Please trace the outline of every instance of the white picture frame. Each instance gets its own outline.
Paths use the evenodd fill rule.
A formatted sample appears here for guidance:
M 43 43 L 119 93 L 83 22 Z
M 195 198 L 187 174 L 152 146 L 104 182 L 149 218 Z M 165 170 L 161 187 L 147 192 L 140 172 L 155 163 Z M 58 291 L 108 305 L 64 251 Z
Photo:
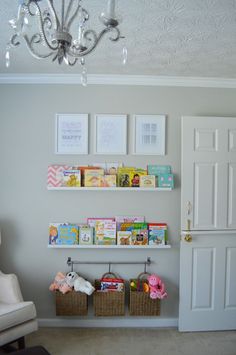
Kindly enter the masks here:
M 102 155 L 127 155 L 127 115 L 121 114 L 95 114 L 95 146 L 94 153 Z
M 55 133 L 55 154 L 88 154 L 88 114 L 56 114 Z
M 166 124 L 166 115 L 150 115 L 142 114 L 144 115 L 137 114 L 139 115 L 134 115 L 134 126 L 133 133 L 134 131 L 133 140 L 133 154 L 138 155 L 165 155 L 165 146 Z

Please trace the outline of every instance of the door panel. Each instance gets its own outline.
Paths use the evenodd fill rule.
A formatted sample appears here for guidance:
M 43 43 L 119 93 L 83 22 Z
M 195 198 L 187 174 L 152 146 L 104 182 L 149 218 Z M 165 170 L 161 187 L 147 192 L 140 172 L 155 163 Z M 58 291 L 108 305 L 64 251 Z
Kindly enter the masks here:
M 230 129 L 229 132 L 229 151 L 232 152 L 236 152 L 236 129 Z
M 218 143 L 218 130 L 214 129 L 203 129 L 197 128 L 199 129 L 195 129 L 195 151 L 199 151 L 210 152 L 217 151 Z
M 236 230 L 236 163 L 231 163 L 229 164 L 228 175 L 229 180 L 228 184 L 229 188 L 228 189 L 228 227 L 231 228 L 235 228 Z
M 209 309 L 213 309 L 213 283 L 215 279 L 215 248 L 193 248 L 193 252 L 192 271 L 193 275 L 192 280 L 192 304 L 191 309 L 194 310 Z
M 236 267 L 236 233 L 224 231 L 215 234 L 202 231 L 198 232 L 196 231 L 192 233 L 193 242 L 188 243 L 184 240 L 184 235 L 182 236 L 180 254 L 180 296 L 179 319 L 179 331 L 202 331 L 236 329 L 236 285 L 235 281 Z
M 236 262 L 236 248 L 227 248 L 226 255 L 226 277 L 225 298 L 225 308 L 228 309 L 232 309 L 236 310 L 236 284 L 235 280 Z
M 194 166 L 194 205 L 193 228 L 196 229 L 201 229 L 216 228 L 217 223 L 216 218 L 216 214 L 217 180 L 218 172 L 217 168 L 217 164 L 213 163 L 195 163 Z

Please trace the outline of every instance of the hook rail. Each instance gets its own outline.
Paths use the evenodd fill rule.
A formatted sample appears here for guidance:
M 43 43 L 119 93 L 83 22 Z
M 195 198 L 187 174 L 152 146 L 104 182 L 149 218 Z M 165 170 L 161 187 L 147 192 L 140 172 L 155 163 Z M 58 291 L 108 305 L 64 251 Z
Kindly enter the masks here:
M 114 264 L 118 264 L 129 265 L 127 264 L 137 265 L 139 264 L 144 265 L 144 270 L 146 273 L 146 267 L 150 265 L 151 265 L 152 261 L 151 262 L 151 257 L 147 257 L 147 260 L 145 261 L 86 261 L 72 260 L 71 257 L 68 257 L 67 261 L 67 265 L 71 267 L 71 271 L 73 271 L 74 265 L 81 264 L 99 264 L 108 265 L 109 267 L 109 273 L 111 270 L 111 265 Z

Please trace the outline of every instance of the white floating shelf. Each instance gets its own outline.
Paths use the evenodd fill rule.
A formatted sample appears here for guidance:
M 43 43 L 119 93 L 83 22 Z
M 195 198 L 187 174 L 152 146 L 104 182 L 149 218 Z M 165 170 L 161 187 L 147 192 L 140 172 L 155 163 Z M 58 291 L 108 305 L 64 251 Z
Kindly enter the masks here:
M 171 188 L 148 188 L 122 187 L 47 187 L 48 190 L 55 190 L 78 191 L 170 191 L 173 189 Z
M 170 249 L 171 247 L 171 245 L 158 245 L 160 246 L 152 245 L 141 246 L 137 245 L 48 245 L 48 248 L 55 249 L 80 249 Z

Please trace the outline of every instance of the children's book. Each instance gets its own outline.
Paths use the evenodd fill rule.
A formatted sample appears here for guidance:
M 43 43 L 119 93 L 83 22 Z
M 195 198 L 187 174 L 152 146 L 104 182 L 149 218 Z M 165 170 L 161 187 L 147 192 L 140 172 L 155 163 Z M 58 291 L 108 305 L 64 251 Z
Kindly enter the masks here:
M 132 169 L 134 170 L 130 171 L 130 182 L 132 187 L 140 187 L 140 179 L 142 176 L 146 176 L 147 175 L 147 171 L 143 169 Z
M 117 234 L 117 244 L 120 245 L 129 245 L 131 244 L 131 240 L 132 232 L 130 231 L 118 231 Z
M 120 215 L 122 216 L 115 216 L 115 221 L 118 223 L 144 223 L 145 219 L 145 217 L 143 216 L 124 215 Z
M 117 185 L 117 179 L 116 175 L 104 175 L 101 180 L 101 187 L 116 187 Z
M 140 187 L 144 188 L 148 187 L 155 188 L 156 186 L 156 179 L 155 175 L 142 175 L 144 176 L 140 176 Z
M 131 182 L 130 173 L 128 172 L 124 172 L 126 173 L 119 173 L 118 176 L 118 186 L 121 187 L 131 187 Z
M 120 230 L 123 231 L 131 231 L 135 229 L 145 229 L 143 230 L 147 229 L 147 223 L 121 223 L 119 226 Z
M 159 174 L 157 178 L 158 180 L 158 187 L 170 188 L 174 188 L 174 178 L 173 174 Z
M 66 170 L 70 169 L 71 167 L 67 165 L 52 165 L 48 166 L 47 182 L 47 186 L 50 187 L 59 187 L 63 186 L 63 172 Z
M 123 163 L 119 162 L 106 162 L 102 163 L 93 163 L 92 166 L 98 167 L 104 169 L 104 173 L 107 175 L 117 175 L 118 171 L 118 168 L 121 168 L 123 165 Z
M 86 226 L 80 226 L 79 229 L 79 244 L 82 245 L 91 245 L 93 244 L 94 230 L 92 227 Z
M 145 219 L 144 216 L 128 216 L 125 215 L 121 216 L 117 216 L 116 215 L 115 220 L 117 224 L 117 229 L 118 231 L 121 230 L 121 224 L 124 223 L 144 223 Z
M 117 224 L 117 229 L 120 231 L 132 231 L 134 228 L 134 223 L 119 223 L 121 224 Z
M 114 218 L 87 218 L 87 224 L 90 228 L 91 227 L 95 228 L 96 224 L 97 221 L 112 222 L 116 221 L 115 220 Z
M 118 168 L 118 186 L 123 187 L 139 187 L 140 185 L 140 177 L 144 175 L 147 175 L 147 171 L 143 169 L 140 169 L 132 167 L 124 167 L 122 168 Z
M 85 175 L 85 171 L 92 170 L 100 169 L 99 167 L 83 166 L 79 166 L 79 170 L 81 171 L 81 186 L 86 186 L 84 185 Z
M 158 176 L 160 174 L 170 174 L 171 172 L 171 166 L 169 165 L 148 165 L 147 167 L 148 175 L 153 175 Z
M 167 236 L 168 238 L 167 231 L 167 224 L 165 223 L 149 223 L 148 226 L 148 233 L 149 245 L 163 245 L 167 244 Z
M 87 187 L 101 187 L 102 183 L 102 179 L 104 175 L 104 170 L 102 169 L 91 169 L 89 170 L 85 169 L 84 174 L 84 186 Z
M 72 224 L 52 223 L 51 223 L 49 227 L 49 244 L 62 245 L 71 245 L 78 244 L 78 225 Z
M 69 169 L 71 170 L 64 170 L 63 175 L 63 186 L 70 187 L 80 187 L 81 185 L 81 174 L 80 170 L 75 170 Z
M 132 231 L 131 244 L 134 245 L 148 245 L 148 230 L 146 229 L 133 229 Z
M 57 244 L 58 236 L 58 228 L 60 224 L 61 223 L 50 223 L 49 226 L 49 245 L 55 245 Z
M 116 243 L 116 222 L 114 221 L 106 221 L 102 220 L 104 221 L 97 221 L 95 227 L 95 243 L 99 245 L 115 245 Z
M 123 168 L 118 168 L 118 186 L 123 187 L 131 187 L 131 178 L 132 174 L 131 173 L 136 169 L 133 167 L 121 167 Z

